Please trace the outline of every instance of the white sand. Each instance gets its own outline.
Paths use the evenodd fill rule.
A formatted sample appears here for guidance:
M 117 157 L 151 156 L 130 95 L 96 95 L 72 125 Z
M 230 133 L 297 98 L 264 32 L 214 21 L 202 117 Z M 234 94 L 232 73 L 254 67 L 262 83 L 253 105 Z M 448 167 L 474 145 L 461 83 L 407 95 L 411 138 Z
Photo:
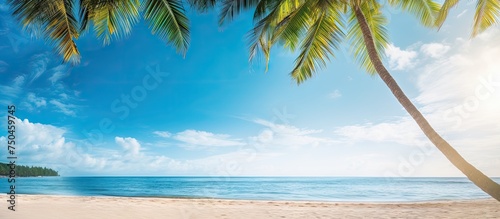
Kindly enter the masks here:
M 500 218 L 500 202 L 492 200 L 454 201 L 406 203 L 343 203 L 321 202 L 263 201 L 205 199 L 178 199 L 156 198 L 129 198 L 107 197 L 77 197 L 34 195 L 17 195 L 16 212 L 7 209 L 8 205 L 6 195 L 0 195 L 1 200 L 0 217 L 2 219 L 126 219 L 147 219 L 160 218 L 164 219 L 215 218 L 257 219 L 272 218 L 298 218 L 302 219 L 315 218 Z

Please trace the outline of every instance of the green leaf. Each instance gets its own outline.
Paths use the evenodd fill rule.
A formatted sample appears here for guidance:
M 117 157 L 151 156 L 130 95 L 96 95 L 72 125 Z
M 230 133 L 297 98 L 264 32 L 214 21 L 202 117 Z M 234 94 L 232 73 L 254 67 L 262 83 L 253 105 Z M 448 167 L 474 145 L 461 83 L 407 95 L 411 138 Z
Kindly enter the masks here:
M 108 0 L 104 1 L 100 0 L 80 0 L 80 18 L 82 22 L 81 30 L 84 31 L 88 28 L 88 21 L 92 21 L 94 26 L 94 30 L 98 38 L 102 40 L 105 45 L 109 44 L 112 36 L 119 38 L 129 35 L 132 29 L 132 26 L 139 20 L 139 10 L 140 4 L 138 0 Z
M 210 9 L 214 8 L 216 5 L 217 1 L 215 0 L 189 0 L 187 1 L 190 5 L 190 6 L 199 12 L 203 13 L 208 11 Z
M 283 44 L 285 48 L 288 48 L 293 51 L 297 48 L 297 46 L 309 27 L 311 26 L 310 24 L 311 16 L 314 12 L 311 3 L 315 2 L 317 1 L 308 1 L 298 6 L 290 15 L 289 15 L 279 22 L 275 28 L 274 32 L 275 32 L 274 36 L 275 40 L 278 39 Z
M 476 11 L 474 19 L 474 24 L 472 33 L 472 37 L 476 36 L 480 33 L 484 31 L 493 25 L 499 22 L 500 16 L 500 1 L 496 0 L 478 0 L 476 8 Z
M 184 9 L 181 0 L 145 0 L 144 6 L 145 10 L 144 15 L 145 19 L 150 23 L 150 28 L 152 28 L 152 33 L 157 35 L 164 40 L 170 43 L 175 47 L 177 51 L 185 55 L 186 52 L 189 46 L 189 29 L 188 25 L 189 21 L 184 13 Z
M 8 3 L 13 10 L 13 14 L 23 25 L 25 29 L 32 29 L 32 31 L 36 31 L 41 30 L 41 34 L 53 44 L 58 54 L 63 57 L 64 61 L 75 64 L 80 61 L 80 55 L 76 45 L 75 40 L 79 37 L 78 24 L 74 14 L 73 0 L 9 0 Z
M 438 17 L 438 14 L 441 8 L 441 5 L 432 0 L 389 0 L 389 3 L 392 5 L 402 9 L 411 13 L 418 17 L 421 23 L 425 26 L 429 27 L 433 27 L 436 25 L 436 21 Z
M 449 10 L 455 6 L 459 1 L 460 0 L 446 0 L 442 6 L 439 12 L 436 22 L 436 26 L 440 28 L 441 28 L 443 24 L 447 17 Z
M 279 34 L 279 30 L 276 30 L 276 26 L 290 15 L 299 6 L 299 2 L 295 0 L 262 0 L 257 7 L 261 7 L 262 11 L 261 14 L 254 14 L 254 22 L 256 22 L 255 27 L 246 35 L 250 43 L 250 55 L 249 60 L 251 61 L 261 53 L 258 52 L 263 51 L 266 61 L 266 71 L 267 71 L 270 55 L 270 50 L 276 41 Z M 262 17 L 260 20 L 257 18 Z
M 312 5 L 310 14 L 311 18 L 309 20 L 310 27 L 307 28 L 307 31 L 300 48 L 301 51 L 295 62 L 295 66 L 291 73 L 292 78 L 299 84 L 312 77 L 313 75 L 318 69 L 326 67 L 326 64 L 329 60 L 329 56 L 334 56 L 334 49 L 338 49 L 340 43 L 344 36 L 342 30 L 343 24 L 342 17 L 340 13 L 339 7 L 331 2 L 325 1 L 319 1 Z M 300 20 L 298 25 L 293 27 L 294 30 L 299 32 L 301 27 Z
M 219 25 L 222 25 L 221 26 L 226 22 L 232 21 L 232 20 L 244 10 L 248 9 L 255 6 L 259 3 L 260 0 L 223 0 L 222 3 L 222 7 L 221 11 L 219 15 Z

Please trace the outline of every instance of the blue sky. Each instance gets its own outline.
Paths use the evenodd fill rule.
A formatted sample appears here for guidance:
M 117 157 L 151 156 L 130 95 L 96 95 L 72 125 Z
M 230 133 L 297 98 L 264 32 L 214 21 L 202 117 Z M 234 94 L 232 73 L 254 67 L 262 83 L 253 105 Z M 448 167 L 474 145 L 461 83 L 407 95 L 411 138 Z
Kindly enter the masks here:
M 459 172 L 428 142 L 379 78 L 367 74 L 354 63 L 346 47 L 338 52 L 337 58 L 313 78 L 298 86 L 288 77 L 296 54 L 276 48 L 271 59 L 269 71 L 265 73 L 263 63 L 249 63 L 245 35 L 252 25 L 250 13 L 221 28 L 217 26 L 217 16 L 211 13 L 200 15 L 189 13 L 191 30 L 190 48 L 184 58 L 151 33 L 144 21 L 137 24 L 129 37 L 112 41 L 111 45 L 105 46 L 89 32 L 77 41 L 82 57 L 80 65 L 74 66 L 62 63 L 50 45 L 25 33 L 10 16 L 4 2 L 0 6 L 0 103 L 4 106 L 14 103 L 17 107 L 19 163 L 53 167 L 65 175 L 301 175 L 338 176 L 461 176 Z M 469 39 L 473 5 L 464 2 L 453 10 L 447 22 L 439 32 L 421 27 L 412 16 L 387 8 L 391 44 L 386 51 L 386 64 L 400 85 L 441 134 L 470 161 L 490 176 L 500 176 L 500 140 L 498 124 L 500 105 L 500 65 L 493 57 L 500 56 L 499 27 L 494 27 L 473 40 Z M 0 150 L 0 161 L 5 159 L 7 150 Z

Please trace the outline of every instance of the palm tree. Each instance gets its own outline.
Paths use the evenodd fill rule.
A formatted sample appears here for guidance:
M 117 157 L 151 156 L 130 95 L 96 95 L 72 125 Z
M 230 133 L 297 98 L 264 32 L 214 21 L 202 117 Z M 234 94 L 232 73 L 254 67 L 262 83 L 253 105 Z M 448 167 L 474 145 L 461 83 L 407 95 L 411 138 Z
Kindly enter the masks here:
M 271 48 L 277 43 L 293 51 L 299 49 L 300 53 L 295 61 L 295 66 L 290 74 L 293 79 L 299 84 L 312 77 L 318 69 L 323 68 L 339 47 L 342 40 L 347 37 L 354 56 L 361 66 L 370 74 L 378 74 L 399 102 L 416 122 L 420 128 L 429 139 L 447 158 L 454 165 L 476 185 L 496 200 L 500 201 L 500 185 L 488 177 L 468 162 L 445 140 L 436 132 L 426 119 L 405 94 L 383 64 L 382 60 L 384 49 L 388 44 L 387 31 L 385 27 L 387 20 L 381 11 L 382 6 L 380 1 L 372 0 L 224 0 L 220 21 L 221 25 L 232 18 L 243 10 L 252 7 L 256 7 L 254 15 L 255 26 L 249 35 L 250 43 L 250 59 L 254 58 L 258 51 L 262 51 L 268 63 Z M 440 5 L 431 0 L 416 1 L 412 0 L 388 0 L 390 5 L 413 14 L 417 17 L 424 26 L 434 27 L 436 22 L 443 21 L 446 16 L 446 8 L 440 12 Z M 476 18 L 474 34 L 485 29 L 491 25 L 492 16 L 486 13 L 485 5 L 494 5 L 498 13 L 498 0 L 486 1 L 482 0 L 480 4 L 479 14 Z M 448 1 L 446 7 L 451 6 L 454 1 Z M 347 18 L 347 25 L 344 20 L 344 14 Z
M 185 54 L 189 45 L 189 33 L 188 20 L 181 0 L 76 0 L 79 5 L 79 19 L 77 19 L 75 8 L 75 0 L 8 0 L 14 16 L 22 23 L 25 29 L 31 32 L 36 36 L 43 36 L 53 44 L 58 54 L 63 57 L 64 61 L 76 64 L 80 61 L 80 54 L 75 41 L 89 28 L 89 22 L 93 24 L 94 31 L 98 38 L 102 40 L 104 45 L 109 44 L 112 37 L 119 38 L 126 36 L 130 33 L 133 26 L 140 19 L 140 12 L 143 12 L 144 19 L 148 22 L 153 34 L 157 35 L 175 47 L 179 53 Z
M 382 5 L 377 0 L 221 0 L 222 8 L 219 21 L 221 25 L 237 16 L 242 10 L 255 8 L 254 16 L 255 26 L 249 35 L 250 45 L 250 61 L 261 51 L 269 63 L 270 49 L 277 43 L 293 51 L 299 49 L 300 53 L 296 60 L 295 66 L 291 73 L 292 78 L 299 84 L 312 77 L 319 68 L 324 68 L 331 57 L 335 57 L 335 51 L 345 37 L 349 40 L 351 49 L 357 61 L 371 74 L 378 74 L 398 100 L 417 123 L 427 137 L 450 161 L 476 185 L 496 200 L 500 201 L 500 186 L 469 163 L 447 142 L 439 135 L 403 92 L 382 62 L 384 48 L 389 44 L 386 27 L 387 20 L 381 11 Z M 97 37 L 102 39 L 104 44 L 108 44 L 112 36 L 119 38 L 129 34 L 133 25 L 137 22 L 142 8 L 144 12 L 144 18 L 149 22 L 153 32 L 170 43 L 181 53 L 185 54 L 189 43 L 188 19 L 184 14 L 184 9 L 181 0 L 80 0 L 79 22 L 74 14 L 74 0 L 7 0 L 13 10 L 13 14 L 21 21 L 26 29 L 44 36 L 54 43 L 57 51 L 65 60 L 77 63 L 80 57 L 75 41 L 88 27 L 88 23 L 92 21 Z M 431 0 L 388 0 L 391 6 L 407 11 L 417 16 L 424 26 L 433 27 L 437 24 L 441 25 L 451 7 L 456 4 L 457 0 L 447 0 L 441 11 L 440 5 Z M 478 0 L 478 9 L 473 35 L 491 26 L 498 18 L 498 0 Z M 191 6 L 202 12 L 216 7 L 217 0 L 188 0 Z
M 500 1 L 496 0 L 478 0 L 476 5 L 476 9 L 472 33 L 472 37 L 476 36 L 490 27 L 500 22 Z M 449 10 L 457 4 L 460 0 L 446 0 L 444 3 L 436 21 L 436 25 L 440 27 L 442 26 L 447 16 Z

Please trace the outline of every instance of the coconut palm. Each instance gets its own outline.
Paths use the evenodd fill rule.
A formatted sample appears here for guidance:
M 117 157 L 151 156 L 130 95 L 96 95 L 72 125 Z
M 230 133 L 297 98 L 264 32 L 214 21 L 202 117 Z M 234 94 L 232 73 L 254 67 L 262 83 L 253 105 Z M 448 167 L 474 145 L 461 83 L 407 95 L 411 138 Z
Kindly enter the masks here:
M 255 7 L 254 18 L 255 26 L 249 35 L 250 43 L 250 59 L 253 59 L 258 52 L 262 52 L 268 63 L 271 49 L 276 43 L 292 51 L 299 50 L 299 55 L 295 61 L 295 65 L 290 75 L 299 84 L 312 77 L 320 69 L 325 67 L 330 58 L 335 56 L 335 52 L 340 46 L 342 40 L 347 39 L 354 56 L 361 66 L 370 74 L 378 74 L 399 102 L 416 122 L 420 128 L 429 139 L 449 160 L 454 165 L 476 185 L 496 200 L 500 201 L 500 185 L 488 177 L 468 162 L 445 140 L 436 132 L 426 119 L 405 94 L 383 64 L 384 50 L 389 43 L 386 26 L 387 20 L 381 10 L 382 6 L 381 1 L 371 0 L 224 0 L 220 20 L 221 24 L 231 20 L 236 15 L 244 9 Z M 440 13 L 440 5 L 431 0 L 388 0 L 389 5 L 415 15 L 424 26 L 434 27 L 437 21 L 445 20 L 447 8 Z M 476 16 L 475 33 L 491 26 L 491 18 L 484 6 L 488 2 L 492 5 L 494 1 L 479 1 L 481 5 L 480 14 Z M 454 1 L 449 1 L 446 7 L 450 7 Z
M 473 28 L 472 33 L 472 37 L 476 36 L 490 27 L 500 22 L 500 0 L 478 0 L 476 6 L 476 12 L 475 12 Z M 447 16 L 449 10 L 457 4 L 460 0 L 446 0 L 444 3 L 436 21 L 436 25 L 440 27 L 442 26 Z
M 25 29 L 32 32 L 36 36 L 43 36 L 53 44 L 58 54 L 67 62 L 78 63 L 80 59 L 80 54 L 75 42 L 81 34 L 86 32 L 91 23 L 97 37 L 102 40 L 105 45 L 110 43 L 112 37 L 119 38 L 126 36 L 130 33 L 134 24 L 138 22 L 141 11 L 144 19 L 148 22 L 153 34 L 157 35 L 175 47 L 179 53 L 185 54 L 189 45 L 189 35 L 188 20 L 184 12 L 184 8 L 181 0 L 57 0 L 8 0 L 14 16 L 22 23 Z M 77 19 L 76 4 L 79 4 L 79 19 Z

